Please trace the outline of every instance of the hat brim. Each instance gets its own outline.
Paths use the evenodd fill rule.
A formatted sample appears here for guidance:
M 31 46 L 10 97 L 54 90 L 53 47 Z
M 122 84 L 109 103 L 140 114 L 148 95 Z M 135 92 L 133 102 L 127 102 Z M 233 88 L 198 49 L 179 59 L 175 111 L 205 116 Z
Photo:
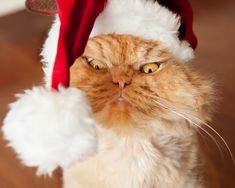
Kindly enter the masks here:
M 53 15 L 57 13 L 58 13 L 58 9 L 57 7 L 56 0 L 26 0 L 26 3 L 25 4 L 27 9 L 33 12 L 39 13 L 42 14 Z

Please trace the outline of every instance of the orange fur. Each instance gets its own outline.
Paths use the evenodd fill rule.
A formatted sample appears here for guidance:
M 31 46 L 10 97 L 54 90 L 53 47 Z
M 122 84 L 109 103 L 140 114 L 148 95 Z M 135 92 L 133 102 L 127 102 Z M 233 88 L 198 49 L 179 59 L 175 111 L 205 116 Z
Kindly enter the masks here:
M 210 116 L 210 107 L 214 97 L 212 83 L 205 77 L 192 70 L 190 66 L 183 63 L 176 62 L 161 43 L 153 41 L 146 41 L 130 35 L 123 35 L 110 34 L 91 38 L 82 57 L 78 58 L 71 68 L 71 77 L 70 86 L 79 88 L 85 93 L 92 108 L 97 123 L 97 127 L 100 149 L 96 155 L 77 165 L 65 171 L 65 188 L 72 188 L 70 181 L 77 181 L 76 187 L 95 187 L 110 188 L 129 187 L 140 188 L 144 187 L 148 188 L 156 187 L 160 188 L 173 187 L 178 187 L 197 188 L 202 184 L 195 178 L 198 174 L 197 167 L 197 141 L 195 124 L 188 120 L 196 121 L 198 119 L 205 121 L 209 120 Z M 160 67 L 156 72 L 149 74 L 144 73 L 139 70 L 145 63 L 160 62 Z M 107 65 L 107 69 L 97 70 L 90 66 L 86 57 L 91 57 Z M 138 165 L 138 155 L 142 159 L 146 169 L 141 169 Z M 114 161 L 120 162 L 120 166 L 113 165 L 116 171 L 116 173 L 109 169 Z M 128 170 L 128 160 L 133 159 L 133 171 Z M 132 176 L 135 171 L 137 175 L 129 182 L 127 175 Z M 121 184 L 117 182 L 118 177 L 125 182 Z M 187 186 L 187 177 L 191 180 L 191 185 Z M 158 163 L 163 163 L 165 167 L 159 167 Z M 189 168 L 194 169 L 191 174 L 188 172 Z M 123 96 L 122 100 L 118 100 L 119 95 Z M 172 160 L 179 165 L 176 165 L 170 162 Z M 170 171 L 165 173 L 165 168 Z M 121 155 L 119 159 L 116 155 Z M 103 173 L 103 176 L 97 173 Z M 116 174 L 108 174 L 112 172 Z M 182 184 L 183 180 L 186 184 Z

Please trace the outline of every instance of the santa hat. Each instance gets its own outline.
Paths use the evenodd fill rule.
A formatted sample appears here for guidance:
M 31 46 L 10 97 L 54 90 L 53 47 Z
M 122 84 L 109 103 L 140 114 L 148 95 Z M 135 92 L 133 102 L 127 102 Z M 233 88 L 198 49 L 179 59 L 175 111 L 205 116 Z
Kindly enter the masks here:
M 82 92 L 77 89 L 69 87 L 69 69 L 77 57 L 82 54 L 89 38 L 97 35 L 113 33 L 122 34 L 131 34 L 147 40 L 153 40 L 160 41 L 172 54 L 175 59 L 181 62 L 189 62 L 193 57 L 193 50 L 196 46 L 196 38 L 193 33 L 192 28 L 192 10 L 188 0 L 160 0 L 158 1 L 150 0 L 59 0 L 55 1 L 51 0 L 28 0 L 26 4 L 30 9 L 41 13 L 54 14 L 58 14 L 45 43 L 42 53 L 45 64 L 44 68 L 45 72 L 46 87 L 36 87 L 31 90 L 28 90 L 23 94 L 18 95 L 18 100 L 10 105 L 10 110 L 4 121 L 3 131 L 5 138 L 9 141 L 9 145 L 15 149 L 19 157 L 25 165 L 38 167 L 40 173 L 50 173 L 58 166 L 66 167 L 94 152 L 97 144 L 95 126 L 90 108 Z
M 52 27 L 42 53 L 45 64 L 45 77 L 47 85 L 52 84 L 52 88 L 57 88 L 58 84 L 62 84 L 68 87 L 69 79 L 69 68 L 78 56 L 82 54 L 86 45 L 88 38 L 102 34 L 116 33 L 119 34 L 131 34 L 149 40 L 156 40 L 162 42 L 173 55 L 176 59 L 182 62 L 187 62 L 193 59 L 197 41 L 192 28 L 193 15 L 191 6 L 188 0 L 160 0 L 156 1 L 152 0 L 101 0 L 97 1 L 91 0 L 71 0 L 69 4 L 64 0 L 58 0 L 57 3 L 58 4 L 59 16 Z M 52 5 L 46 4 L 50 7 Z

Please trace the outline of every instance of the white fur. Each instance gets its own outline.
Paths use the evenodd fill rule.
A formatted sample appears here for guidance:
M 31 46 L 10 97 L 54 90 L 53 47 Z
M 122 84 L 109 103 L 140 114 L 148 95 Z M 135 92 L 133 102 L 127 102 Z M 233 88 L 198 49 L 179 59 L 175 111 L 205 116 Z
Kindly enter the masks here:
M 91 36 L 96 36 L 102 34 L 114 33 L 121 34 L 131 34 L 142 38 L 148 40 L 153 40 L 162 42 L 168 50 L 172 52 L 173 56 L 177 59 L 184 62 L 190 60 L 194 57 L 193 50 L 186 41 L 181 42 L 178 37 L 178 30 L 180 26 L 180 21 L 176 14 L 173 13 L 166 8 L 160 5 L 152 0 L 109 0 L 105 9 L 99 16 L 96 21 L 92 31 Z
M 199 178 L 194 178 L 195 168 L 197 165 L 197 147 L 195 134 L 193 129 L 185 129 L 180 126 L 188 124 L 183 120 L 179 120 L 172 130 L 162 122 L 157 120 L 149 121 L 144 120 L 144 122 L 139 122 L 142 126 L 151 127 L 149 134 L 140 129 L 127 134 L 117 134 L 111 129 L 106 129 L 99 125 L 97 127 L 99 145 L 97 153 L 92 157 L 86 160 L 77 163 L 70 168 L 64 169 L 64 188 L 148 188 L 199 188 Z
M 30 166 L 38 167 L 38 174 L 51 173 L 57 166 L 67 167 L 89 155 L 96 151 L 96 146 L 97 142 L 96 137 L 96 131 L 89 106 L 87 105 L 86 100 L 80 90 L 73 88 L 63 89 L 65 88 L 60 87 L 59 92 L 49 90 L 42 87 L 35 87 L 31 90 L 26 90 L 24 94 L 19 94 L 17 101 L 10 105 L 10 110 L 4 121 L 3 128 L 4 138 L 9 141 L 9 146 L 15 149 L 19 157 L 25 165 Z
M 116 33 L 119 34 L 130 34 L 138 36 L 144 39 L 149 40 L 161 41 L 164 46 L 170 51 L 177 60 L 184 62 L 191 61 L 194 57 L 194 51 L 189 45 L 187 41 L 180 41 L 178 37 L 178 30 L 180 26 L 179 18 L 173 13 L 166 8 L 160 5 L 152 0 L 109 0 L 104 10 L 98 17 L 95 23 L 90 37 L 96 36 L 102 34 Z M 57 15 L 55 22 L 50 30 L 48 38 L 45 43 L 42 53 L 44 65 L 45 79 L 47 86 L 50 86 L 53 67 L 57 49 L 58 37 L 59 35 L 60 23 Z

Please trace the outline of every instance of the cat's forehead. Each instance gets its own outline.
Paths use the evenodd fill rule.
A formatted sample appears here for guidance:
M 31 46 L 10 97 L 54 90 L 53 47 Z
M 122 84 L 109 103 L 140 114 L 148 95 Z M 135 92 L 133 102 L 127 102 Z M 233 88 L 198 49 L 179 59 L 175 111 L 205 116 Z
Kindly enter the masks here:
M 161 43 L 154 41 L 146 41 L 134 36 L 130 35 L 122 35 L 110 34 L 108 35 L 103 35 L 96 37 L 90 39 L 85 50 L 84 55 L 96 59 L 105 63 L 110 67 L 120 65 L 125 65 L 137 67 L 141 66 L 143 64 L 153 62 L 158 62 L 170 57 L 170 53 L 167 52 Z

